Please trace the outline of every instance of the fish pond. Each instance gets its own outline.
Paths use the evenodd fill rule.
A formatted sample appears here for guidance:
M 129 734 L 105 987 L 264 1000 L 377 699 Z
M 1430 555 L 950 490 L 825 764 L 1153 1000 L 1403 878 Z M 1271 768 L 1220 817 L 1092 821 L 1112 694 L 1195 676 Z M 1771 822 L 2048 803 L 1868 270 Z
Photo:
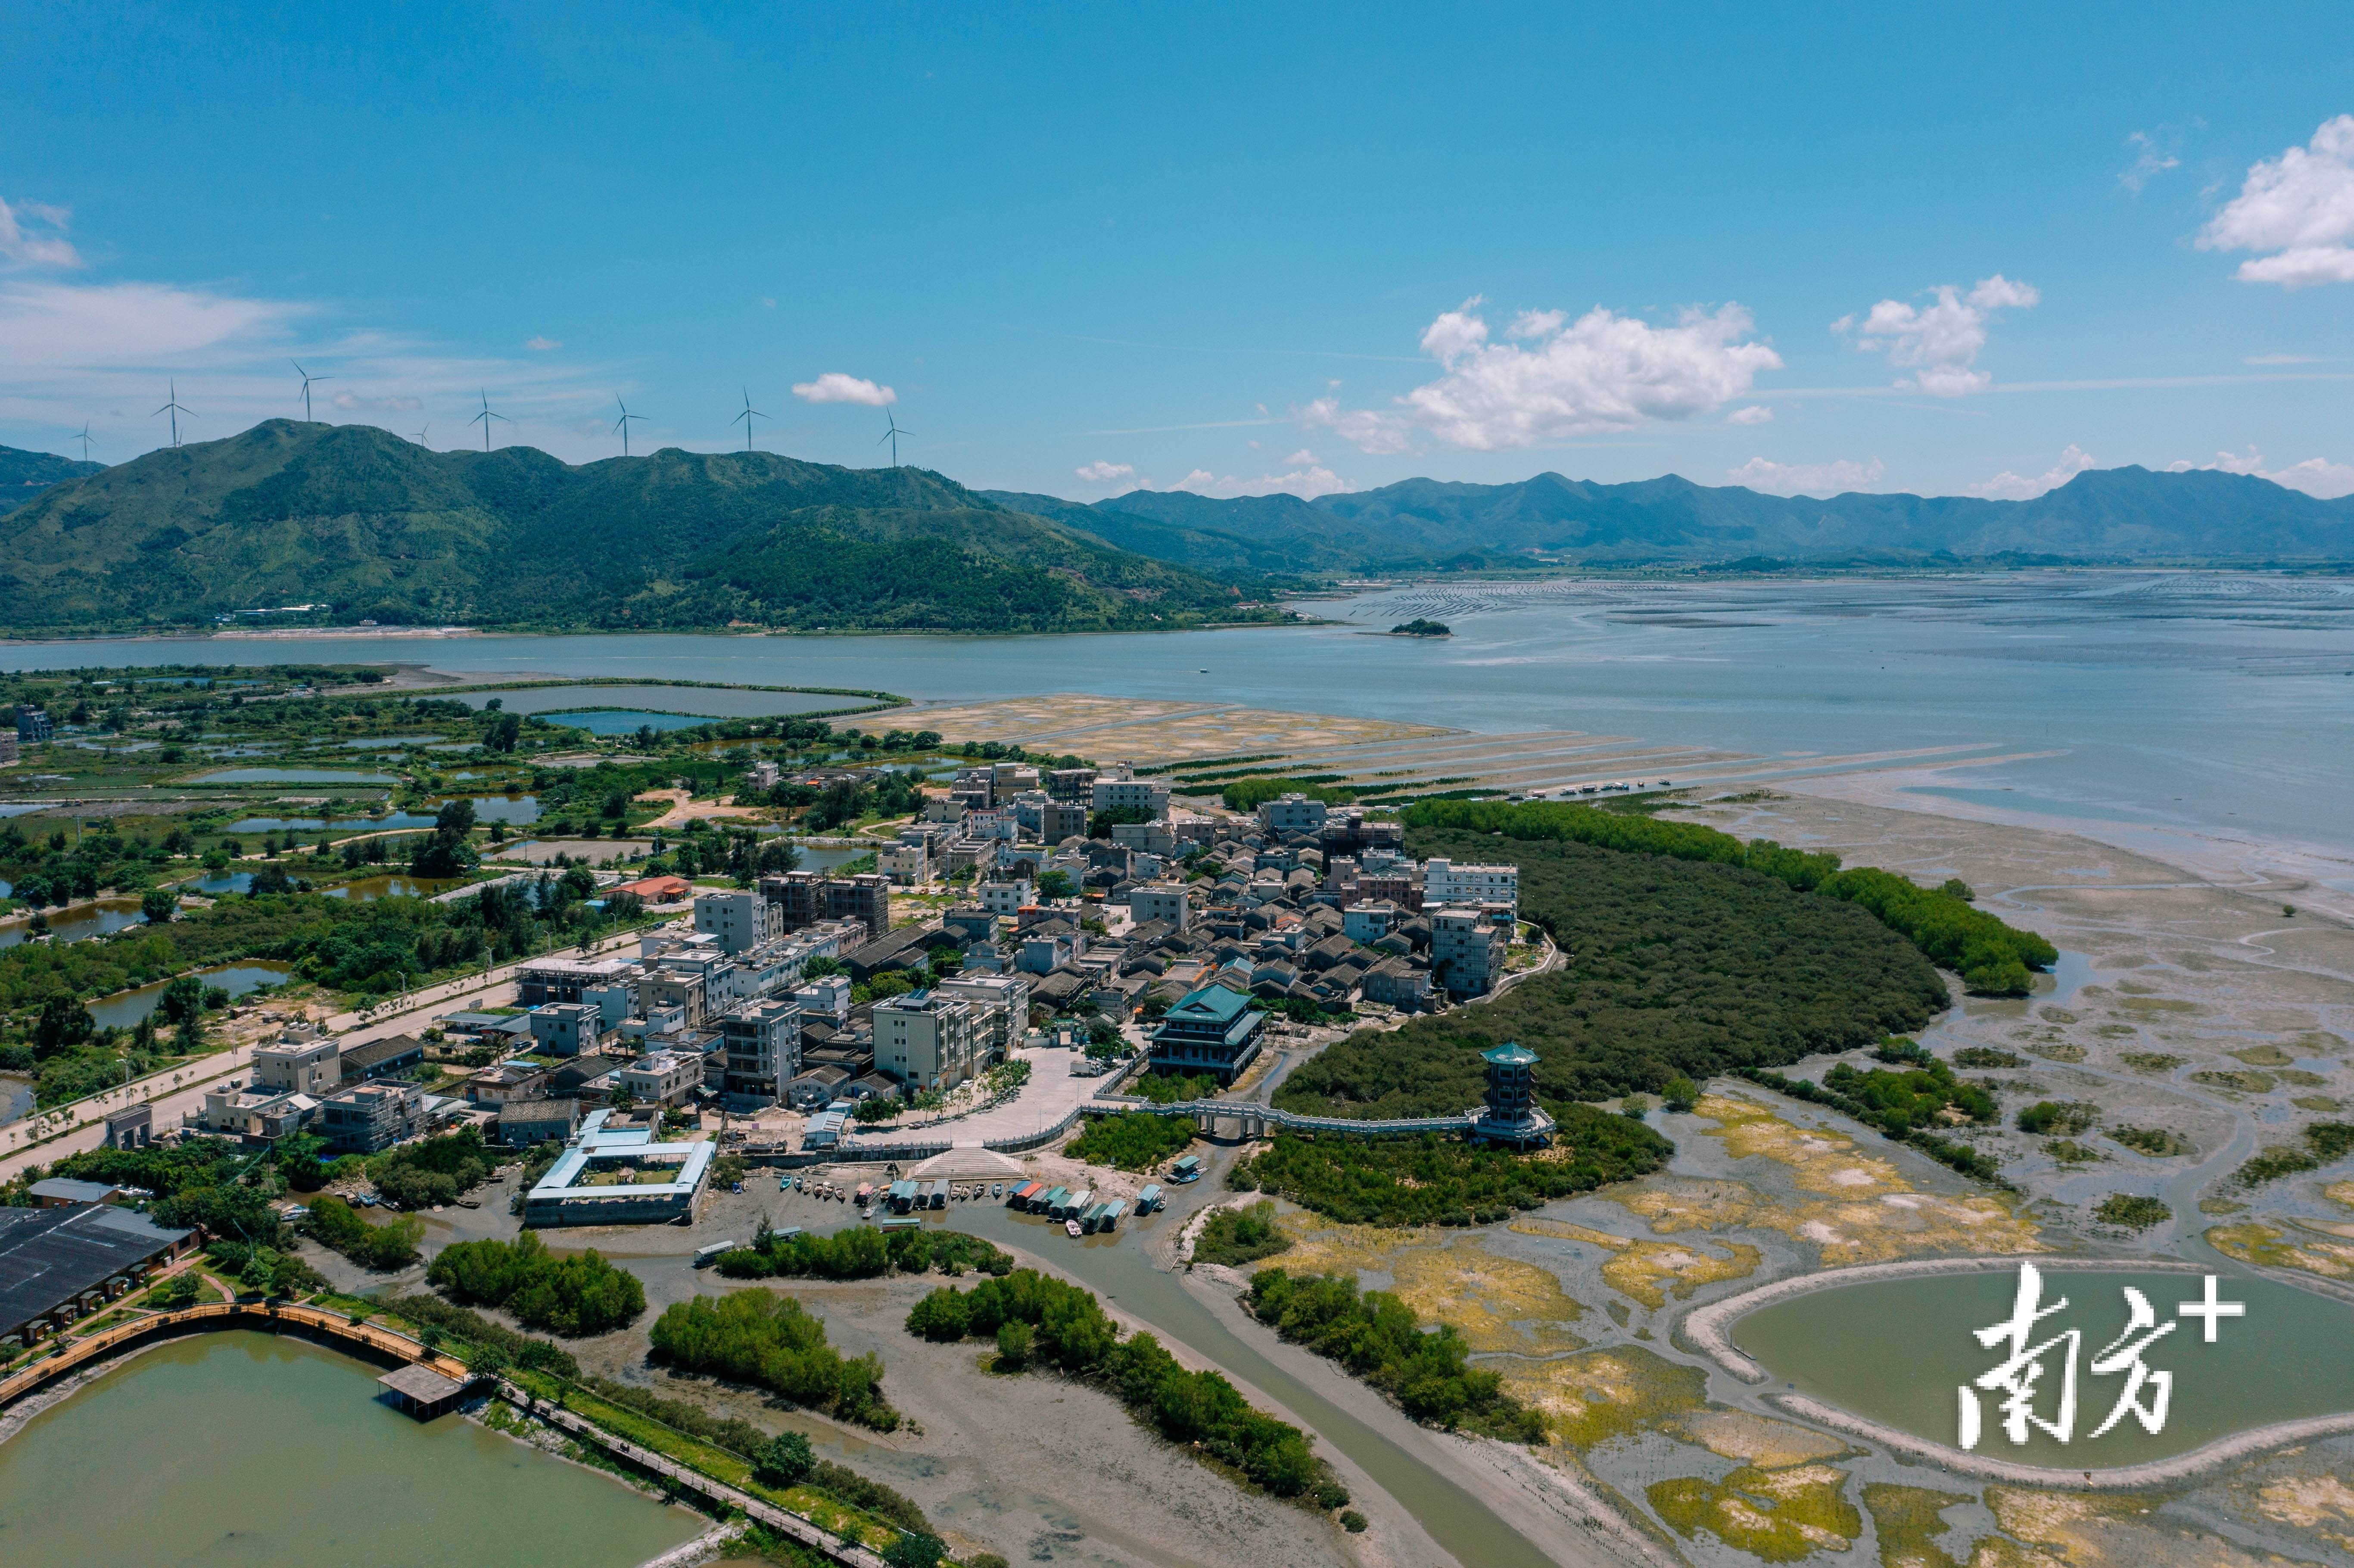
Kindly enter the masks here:
M 2026 1347 L 2049 1345 L 2033 1385 L 2032 1414 L 2055 1425 L 2073 1357 L 2076 1406 L 2067 1443 L 2031 1421 L 2024 1444 L 2010 1442 L 2001 1386 L 1976 1393 L 1982 1426 L 1974 1452 L 1987 1457 L 2076 1471 L 2163 1461 L 2252 1428 L 2354 1410 L 2354 1306 L 2271 1280 L 2227 1274 L 2217 1277 L 2216 1299 L 2245 1308 L 2242 1316 L 2216 1318 L 2214 1342 L 2206 1342 L 2206 1319 L 2179 1311 L 2205 1301 L 2205 1276 L 2186 1272 L 2054 1269 L 2042 1273 L 2038 1309 L 2058 1308 L 2031 1326 Z M 2011 1340 L 1999 1333 L 1991 1349 L 1981 1345 L 1979 1332 L 2010 1321 L 2020 1286 L 2017 1272 L 1987 1272 L 1878 1279 L 1831 1287 L 1768 1303 L 1735 1319 L 1730 1336 L 1774 1381 L 1853 1414 L 1948 1446 L 1960 1447 L 1963 1390 L 2011 1358 Z M 2132 1323 L 2126 1288 L 2139 1291 L 2152 1317 L 2131 1339 L 2166 1329 L 2140 1355 L 2147 1372 L 2172 1374 L 2162 1426 L 2154 1434 L 2130 1411 L 2097 1438 L 2134 1377 L 2129 1363 L 2102 1375 L 2093 1366 Z M 2155 1378 L 2136 1391 L 2139 1405 L 2154 1409 Z
M 92 1001 L 87 1008 L 99 1027 L 131 1028 L 158 1007 L 169 981 L 160 981 Z M 248 994 L 262 986 L 283 983 L 293 972 L 286 965 L 270 963 L 231 964 L 196 972 L 207 987 L 222 988 L 233 998 Z
M 453 1562 L 500 1563 L 504 1568 L 631 1568 L 693 1539 L 705 1522 L 685 1510 L 653 1501 L 610 1478 L 520 1444 L 451 1414 L 423 1425 L 376 1401 L 377 1368 L 304 1343 L 253 1332 L 219 1332 L 150 1350 L 37 1416 L 0 1451 L 0 1554 L 12 1568 L 83 1568 L 101 1563 L 218 1563 L 250 1568 L 438 1568 Z M 97 1501 L 94 1478 L 123 1478 Z

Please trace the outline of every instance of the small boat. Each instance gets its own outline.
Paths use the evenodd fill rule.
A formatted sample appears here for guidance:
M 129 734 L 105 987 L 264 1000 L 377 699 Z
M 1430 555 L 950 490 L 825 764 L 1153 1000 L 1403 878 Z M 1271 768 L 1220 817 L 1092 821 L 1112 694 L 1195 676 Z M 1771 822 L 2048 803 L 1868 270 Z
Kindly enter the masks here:
M 1003 1191 L 1003 1182 L 997 1182 L 991 1184 L 991 1197 L 1002 1197 Z
M 1065 1229 L 1069 1236 L 1076 1238 L 1082 1235 L 1082 1226 L 1077 1219 L 1066 1219 L 1065 1224 Z

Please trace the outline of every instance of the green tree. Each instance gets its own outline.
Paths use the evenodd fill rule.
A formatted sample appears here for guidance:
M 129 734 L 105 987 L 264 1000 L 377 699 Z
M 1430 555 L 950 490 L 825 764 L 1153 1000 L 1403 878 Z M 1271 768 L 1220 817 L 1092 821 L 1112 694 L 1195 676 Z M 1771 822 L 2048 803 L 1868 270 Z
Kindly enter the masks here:
M 1661 1101 L 1664 1109 L 1674 1114 L 1690 1114 L 1697 1106 L 1702 1092 L 1689 1076 L 1679 1075 L 1669 1079 L 1660 1088 Z
M 1050 903 L 1071 897 L 1076 891 L 1076 885 L 1067 872 L 1058 869 L 1050 869 L 1041 874 L 1035 884 L 1036 897 Z
M 815 1467 L 815 1458 L 808 1436 L 799 1432 L 790 1430 L 779 1434 L 763 1447 L 756 1458 L 754 1476 L 761 1484 L 777 1489 L 789 1489 L 801 1484 Z
M 1034 1330 L 1027 1321 L 1009 1320 L 999 1325 L 996 1334 L 1000 1367 L 1004 1370 L 1017 1372 L 1026 1366 L 1034 1349 Z
M 168 887 L 157 887 L 145 890 L 141 898 L 141 911 L 145 919 L 152 925 L 168 924 L 175 916 L 178 906 L 178 895 L 175 890 Z
M 95 1020 L 79 999 L 68 994 L 52 995 L 43 1004 L 34 1028 L 34 1053 L 37 1059 L 46 1059 L 89 1044 L 96 1033 Z

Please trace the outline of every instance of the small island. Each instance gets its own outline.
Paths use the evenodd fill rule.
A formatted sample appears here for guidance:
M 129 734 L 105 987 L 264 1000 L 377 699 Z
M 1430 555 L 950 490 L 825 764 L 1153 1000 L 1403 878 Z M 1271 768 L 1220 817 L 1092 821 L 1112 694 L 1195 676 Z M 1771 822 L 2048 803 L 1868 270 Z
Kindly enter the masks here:
M 1444 638 L 1451 635 L 1451 629 L 1443 623 L 1426 619 L 1418 618 L 1392 628 L 1392 635 L 1429 638 Z

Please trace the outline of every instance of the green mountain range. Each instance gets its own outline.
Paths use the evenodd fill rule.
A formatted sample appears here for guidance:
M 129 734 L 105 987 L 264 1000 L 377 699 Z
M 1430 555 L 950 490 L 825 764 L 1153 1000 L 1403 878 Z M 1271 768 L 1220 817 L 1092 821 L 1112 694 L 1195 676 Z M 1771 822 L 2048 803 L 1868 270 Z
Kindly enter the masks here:
M 1261 592 L 1110 545 L 1100 536 L 1002 505 L 927 470 L 844 470 L 763 452 L 694 453 L 673 449 L 574 467 L 531 447 L 439 453 L 376 429 L 272 419 L 228 440 L 156 450 L 120 466 L 70 475 L 0 518 L 0 599 L 8 631 L 93 630 L 200 624 L 248 609 L 318 603 L 313 620 L 530 628 L 682 629 L 723 626 L 1020 631 L 1145 629 L 1281 617 Z
M 48 489 L 65 482 L 101 471 L 105 465 L 91 461 L 71 460 L 54 454 L 0 447 L 0 515 L 30 503 Z
M 1090 505 L 983 493 L 1140 551 L 1205 571 L 1271 570 L 1270 559 L 1305 572 L 1490 567 L 1555 561 L 1589 565 L 1716 563 L 1748 567 L 1846 562 L 1892 565 L 2027 558 L 2107 563 L 2162 560 L 2291 563 L 2354 560 L 2354 497 L 2326 502 L 2250 475 L 2124 468 L 2084 472 L 2063 486 L 2027 502 L 1853 493 L 1825 499 L 1776 497 L 1740 487 L 1703 487 L 1674 475 L 1627 484 L 1597 484 L 1548 472 L 1514 484 L 1470 484 L 1419 479 L 1310 502 L 1286 495 L 1220 500 L 1182 493 L 1135 492 Z

